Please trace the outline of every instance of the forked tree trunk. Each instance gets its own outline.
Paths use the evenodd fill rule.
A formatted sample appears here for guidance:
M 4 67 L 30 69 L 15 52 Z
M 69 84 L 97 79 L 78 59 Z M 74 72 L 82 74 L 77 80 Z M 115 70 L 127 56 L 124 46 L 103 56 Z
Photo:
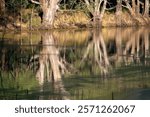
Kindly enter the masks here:
M 96 1 L 88 0 L 84 0 L 87 7 L 89 11 L 93 16 L 93 21 L 94 27 L 99 28 L 100 28 L 102 24 L 102 20 L 106 9 L 107 0 L 94 0 Z
M 136 16 L 135 12 L 130 4 L 128 0 L 124 0 L 124 1 L 126 5 L 126 7 L 129 11 L 132 17 L 135 18 L 135 14 Z
M 102 19 L 99 13 L 99 12 L 96 11 L 96 13 L 95 11 L 93 17 L 94 27 L 99 28 L 100 28 L 102 23 Z
M 50 0 L 50 1 L 49 3 L 48 0 L 47 0 L 47 2 L 46 2 L 42 4 L 43 16 L 43 22 L 42 23 L 44 27 L 49 27 L 53 26 L 53 22 L 54 22 L 55 15 L 57 8 L 57 4 L 59 0 Z
M 124 0 L 124 1 L 126 5 L 126 7 L 129 11 L 133 21 L 135 24 L 133 25 L 140 25 L 140 23 L 137 13 L 136 14 L 135 9 L 134 11 L 131 5 L 130 6 L 129 0 Z M 138 5 L 138 7 L 139 7 L 139 6 Z
M 94 52 L 95 56 L 94 54 L 95 59 L 97 62 L 97 63 L 101 69 L 101 73 L 104 75 L 107 75 L 109 66 L 110 66 L 109 60 L 108 58 L 106 45 L 103 38 L 102 31 L 103 30 L 96 29 L 95 31 L 94 29 L 93 36 L 93 40 L 94 44 L 93 42 L 94 46 L 93 44 L 94 50 Z
M 133 12 L 137 15 L 139 15 L 140 11 L 140 1 L 138 0 L 132 0 L 132 8 Z
M 122 0 L 117 0 L 116 13 L 116 24 L 117 26 L 121 26 L 122 23 L 121 22 L 122 8 Z
M 38 4 L 41 6 L 43 12 L 42 23 L 42 28 L 47 28 L 45 29 L 50 28 L 54 25 L 53 24 L 55 15 L 57 8 L 58 10 L 58 5 L 57 5 L 59 1 L 60 0 L 39 0 L 39 2 L 35 0 L 29 0 L 33 3 Z

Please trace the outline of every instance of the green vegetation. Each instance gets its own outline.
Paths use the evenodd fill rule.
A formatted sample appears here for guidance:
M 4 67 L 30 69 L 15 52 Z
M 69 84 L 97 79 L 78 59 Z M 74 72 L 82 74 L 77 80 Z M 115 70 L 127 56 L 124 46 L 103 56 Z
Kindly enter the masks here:
M 46 18 L 44 14 L 46 13 L 43 8 L 44 5 L 41 1 L 41 3 L 37 0 L 0 0 L 2 1 L 0 5 L 0 15 L 1 13 L 0 20 L 2 21 L 0 24 L 0 30 L 3 30 L 5 28 L 13 30 L 17 29 L 26 30 L 48 29 L 51 28 L 83 28 L 100 27 L 97 25 L 105 26 L 103 27 L 110 26 L 135 26 L 148 25 L 150 20 L 149 15 L 149 4 L 148 0 L 144 0 L 139 2 L 139 0 L 135 1 L 136 0 L 98 0 L 98 4 L 96 1 L 92 2 L 88 0 L 60 0 L 62 1 L 57 0 L 53 5 L 50 5 L 56 9 L 52 12 L 52 18 L 48 17 Z M 48 6 L 47 9 L 49 8 Z

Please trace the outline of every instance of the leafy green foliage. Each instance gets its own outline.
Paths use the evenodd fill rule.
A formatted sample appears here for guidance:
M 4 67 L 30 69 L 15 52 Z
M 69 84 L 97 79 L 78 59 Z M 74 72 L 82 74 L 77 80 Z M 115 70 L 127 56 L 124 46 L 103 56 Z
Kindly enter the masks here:
M 6 0 L 6 7 L 9 12 L 17 12 L 18 13 L 22 8 L 26 8 L 29 4 L 29 1 L 27 0 Z

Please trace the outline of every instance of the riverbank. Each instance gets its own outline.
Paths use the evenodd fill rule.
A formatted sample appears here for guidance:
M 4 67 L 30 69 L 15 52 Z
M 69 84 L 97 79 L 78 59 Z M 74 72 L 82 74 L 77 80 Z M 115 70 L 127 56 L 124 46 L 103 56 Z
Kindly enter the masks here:
M 29 10 L 24 10 L 26 11 L 22 11 L 22 16 L 15 17 L 15 20 L 13 17 L 9 16 L 1 16 L 0 20 L 2 21 L 0 24 L 0 30 L 5 30 L 3 29 L 10 30 L 41 30 L 42 24 L 41 18 L 38 13 L 34 13 Z M 89 28 L 93 28 L 93 24 L 92 20 L 93 20 L 89 15 L 84 12 L 80 11 L 60 11 L 58 12 L 57 12 L 54 23 L 54 29 L 70 29 Z M 137 16 L 139 17 L 133 18 L 128 12 L 124 11 L 121 16 L 121 25 L 118 25 L 122 27 L 135 26 L 148 26 L 150 21 L 150 18 L 143 17 L 142 15 Z M 104 15 L 102 22 L 102 27 L 116 27 L 118 26 L 117 17 L 115 13 L 114 12 L 110 13 L 111 12 L 106 12 Z

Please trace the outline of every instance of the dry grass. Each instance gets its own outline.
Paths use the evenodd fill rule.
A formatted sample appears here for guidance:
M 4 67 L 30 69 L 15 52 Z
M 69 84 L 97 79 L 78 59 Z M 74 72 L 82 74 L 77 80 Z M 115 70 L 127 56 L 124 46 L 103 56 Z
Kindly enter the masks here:
M 54 28 L 66 29 L 75 28 L 75 29 L 80 28 L 85 28 L 92 27 L 92 23 L 93 24 L 90 17 L 85 13 L 82 11 L 59 11 L 58 13 L 57 11 L 56 17 L 54 23 Z M 35 30 L 40 28 L 38 27 L 41 27 L 41 18 L 39 17 L 37 12 L 30 10 L 32 9 L 21 10 L 22 14 L 22 23 L 19 18 L 14 23 L 16 27 L 18 27 L 19 30 L 21 25 L 22 30 L 35 29 Z M 149 25 L 150 23 L 150 18 L 144 18 L 142 15 L 135 18 L 132 17 L 127 11 L 123 11 L 121 18 L 122 24 L 122 26 L 132 26 Z M 102 22 L 102 26 L 104 27 L 108 27 L 113 26 L 111 27 L 117 26 L 116 17 L 115 12 L 106 12 L 104 15 Z M 13 24 L 9 23 L 7 25 L 8 29 L 16 30 L 15 29 L 15 27 L 13 27 Z M 0 24 L 0 29 L 2 30 L 3 28 Z M 32 15 L 32 19 L 31 17 Z
M 65 12 L 60 12 L 58 13 L 54 23 L 54 27 L 57 28 L 67 28 L 71 27 L 72 28 L 77 28 L 79 24 L 80 25 L 82 26 L 88 24 L 89 20 L 89 19 L 85 14 L 85 13 L 78 11 L 63 11 Z

